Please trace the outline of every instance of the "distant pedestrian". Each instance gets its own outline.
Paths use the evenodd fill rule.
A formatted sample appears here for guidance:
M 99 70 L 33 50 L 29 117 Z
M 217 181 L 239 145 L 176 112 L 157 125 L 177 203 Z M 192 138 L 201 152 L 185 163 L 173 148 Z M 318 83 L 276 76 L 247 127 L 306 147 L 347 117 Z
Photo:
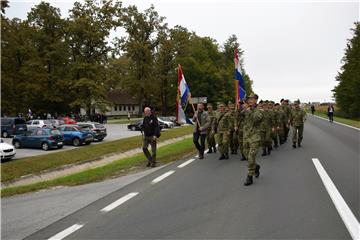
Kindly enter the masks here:
M 197 106 L 197 110 L 194 115 L 193 120 L 195 124 L 193 135 L 193 141 L 199 153 L 199 159 L 204 159 L 205 141 L 207 134 L 208 127 L 210 126 L 210 118 L 207 112 L 204 111 L 204 105 L 200 102 Z M 200 145 L 199 142 L 199 138 L 200 140 Z
M 315 109 L 315 107 L 312 103 L 311 108 L 312 115 L 314 115 Z
M 329 119 L 329 122 L 333 122 L 334 108 L 332 104 L 329 104 L 329 106 L 327 110 Z
M 149 107 L 145 107 L 144 112 L 145 118 L 144 116 L 142 130 L 144 132 L 143 141 L 143 151 L 148 161 L 147 167 L 155 167 L 156 165 L 156 147 L 157 149 L 156 143 L 157 138 L 160 137 L 160 129 L 158 121 L 156 116 L 154 115 Z M 151 155 L 148 149 L 148 148 L 149 144 L 151 147 L 152 154 Z
M 129 121 L 131 117 L 130 112 L 129 111 L 127 115 L 128 119 Z

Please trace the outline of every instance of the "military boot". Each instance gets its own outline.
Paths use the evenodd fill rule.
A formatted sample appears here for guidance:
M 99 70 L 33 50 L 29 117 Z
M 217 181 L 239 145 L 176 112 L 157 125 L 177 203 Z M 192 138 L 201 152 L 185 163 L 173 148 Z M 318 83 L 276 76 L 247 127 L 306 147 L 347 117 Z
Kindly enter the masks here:
M 293 143 L 292 147 L 295 148 L 296 148 L 296 142 L 293 142 Z
M 219 157 L 219 160 L 224 160 L 225 159 L 225 155 L 224 154 L 220 154 L 222 155 Z
M 257 164 L 255 170 L 255 177 L 258 178 L 260 174 L 260 170 L 259 172 L 260 168 L 260 165 Z
M 301 143 L 299 141 L 298 146 L 299 147 L 301 147 Z
M 225 155 L 225 159 L 229 159 L 229 154 L 227 153 L 225 153 L 224 157 Z
M 248 175 L 245 182 L 244 181 L 244 186 L 248 186 L 252 184 L 253 184 L 253 177 L 249 175 Z
M 244 154 L 242 154 L 241 162 L 242 161 L 246 161 L 246 158 Z
M 208 155 L 209 154 L 213 153 L 211 146 L 208 151 Z
M 216 147 L 213 147 L 213 148 L 214 153 L 218 152 L 217 151 Z
M 268 155 L 270 155 L 272 150 L 272 147 L 268 147 L 267 152 Z

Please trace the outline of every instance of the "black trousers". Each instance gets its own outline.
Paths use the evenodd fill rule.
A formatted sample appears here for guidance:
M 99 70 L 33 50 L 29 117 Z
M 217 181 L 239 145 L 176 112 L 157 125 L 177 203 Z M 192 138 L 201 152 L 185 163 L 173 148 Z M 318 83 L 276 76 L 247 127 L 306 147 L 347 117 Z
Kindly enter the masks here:
M 200 155 L 203 155 L 204 154 L 205 146 L 205 141 L 207 134 L 202 134 L 199 132 L 194 132 L 193 135 L 193 141 L 195 146 L 199 152 Z M 200 145 L 199 142 L 199 138 L 200 140 Z
M 156 140 L 153 136 L 147 137 L 148 136 L 144 136 L 143 143 L 143 150 L 144 154 L 148 160 L 148 161 L 152 162 L 156 162 L 156 151 L 157 147 Z M 152 153 L 151 155 L 148 149 L 148 148 L 149 144 L 151 147 Z
M 333 122 L 333 112 L 330 112 L 328 113 L 329 121 Z

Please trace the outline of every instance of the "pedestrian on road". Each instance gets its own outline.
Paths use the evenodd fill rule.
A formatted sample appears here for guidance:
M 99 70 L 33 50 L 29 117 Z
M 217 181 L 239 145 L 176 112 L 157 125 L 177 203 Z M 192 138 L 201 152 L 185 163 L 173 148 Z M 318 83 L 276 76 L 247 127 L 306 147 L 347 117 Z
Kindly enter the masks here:
M 194 115 L 193 120 L 194 124 L 195 123 L 193 135 L 193 142 L 199 153 L 199 159 L 204 159 L 205 142 L 207 134 L 208 129 L 210 125 L 210 118 L 207 112 L 204 111 L 204 105 L 200 102 L 197 106 L 197 110 Z M 199 138 L 200 140 L 200 145 L 199 142 Z
M 329 106 L 327 110 L 329 119 L 329 122 L 333 122 L 334 108 L 332 104 L 329 104 Z
M 144 133 L 143 142 L 143 151 L 148 161 L 147 166 L 148 167 L 155 167 L 156 165 L 156 147 L 157 138 L 160 137 L 160 129 L 158 121 L 156 116 L 154 115 L 149 107 L 145 107 L 144 112 L 145 118 L 144 116 L 142 129 Z M 152 154 L 151 155 L 148 149 L 148 148 L 149 144 L 151 147 Z
M 216 132 L 214 128 L 215 128 L 216 114 L 213 109 L 213 105 L 210 103 L 208 103 L 207 106 L 208 111 L 207 111 L 210 118 L 210 124 L 208 128 L 207 135 L 207 142 L 209 150 L 208 153 L 212 153 L 212 152 L 216 153 L 216 147 L 215 136 L 215 132 Z
M 256 164 L 256 160 L 255 159 L 261 143 L 261 135 L 260 126 L 263 119 L 263 115 L 262 111 L 257 108 L 257 104 L 258 96 L 252 92 L 247 98 L 246 101 L 248 105 L 247 109 L 245 110 L 245 114 L 243 131 L 243 135 L 244 153 L 246 158 L 248 162 L 248 172 L 246 180 L 244 184 L 246 186 L 253 184 L 253 176 L 255 175 L 256 178 L 258 178 L 260 174 L 260 165 Z
M 312 115 L 314 115 L 315 109 L 315 107 L 312 103 L 311 108 Z
M 294 102 L 294 109 L 292 109 L 291 116 L 291 124 L 293 128 L 293 136 L 292 140 L 293 144 L 293 148 L 296 148 L 296 142 L 298 145 L 298 147 L 301 147 L 301 143 L 303 138 L 303 135 L 304 123 L 306 119 L 306 114 L 304 110 L 299 107 L 300 101 L 298 100 Z
M 229 148 L 229 134 L 230 134 L 229 130 L 230 120 L 230 116 L 225 110 L 225 104 L 223 103 L 219 103 L 218 106 L 219 111 L 216 118 L 216 124 L 217 140 L 219 148 L 219 151 L 221 155 L 219 159 L 220 160 L 230 159 L 229 158 L 228 154 Z

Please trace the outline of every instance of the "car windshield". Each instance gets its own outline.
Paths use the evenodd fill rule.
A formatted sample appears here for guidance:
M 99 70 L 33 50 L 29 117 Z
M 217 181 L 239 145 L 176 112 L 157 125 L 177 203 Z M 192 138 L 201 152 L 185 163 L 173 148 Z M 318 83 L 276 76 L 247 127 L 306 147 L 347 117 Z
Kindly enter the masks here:
M 61 132 L 58 130 L 52 130 L 50 131 L 51 135 L 61 135 Z

